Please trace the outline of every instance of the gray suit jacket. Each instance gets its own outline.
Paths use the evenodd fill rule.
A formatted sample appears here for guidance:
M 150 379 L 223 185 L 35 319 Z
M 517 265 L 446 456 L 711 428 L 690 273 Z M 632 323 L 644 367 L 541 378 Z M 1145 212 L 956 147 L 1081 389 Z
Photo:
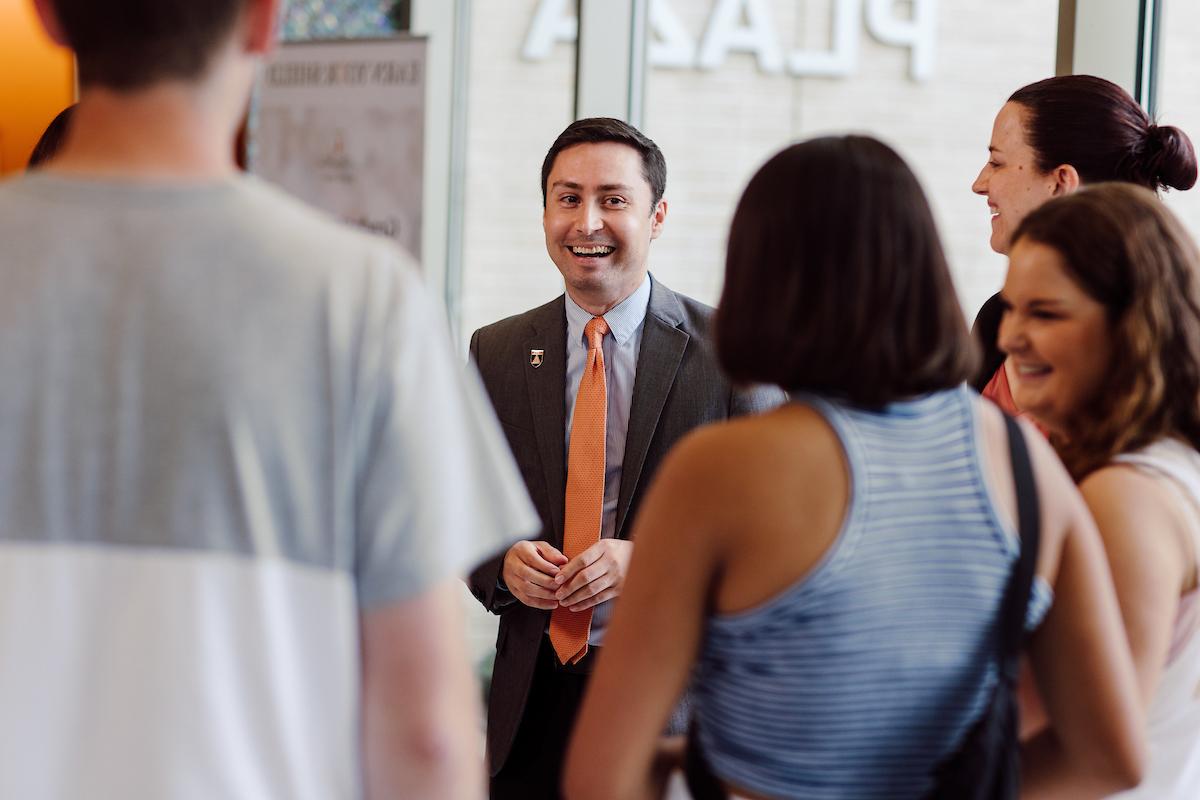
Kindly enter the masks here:
M 692 429 L 709 422 L 768 409 L 782 403 L 786 396 L 777 388 L 735 389 L 722 374 L 706 339 L 712 310 L 653 281 L 635 376 L 616 517 L 616 537 L 627 538 L 640 501 L 657 468 L 672 445 Z M 540 538 L 562 548 L 566 473 L 565 432 L 566 316 L 563 295 L 543 306 L 477 330 L 471 338 L 470 353 L 478 367 L 543 526 Z M 503 555 L 480 566 L 469 578 L 471 592 L 489 611 L 501 615 L 488 714 L 488 745 L 492 774 L 498 772 L 507 758 L 523 712 L 549 612 L 527 607 L 498 585 Z M 531 363 L 530 350 L 544 350 L 543 364 L 535 368 Z

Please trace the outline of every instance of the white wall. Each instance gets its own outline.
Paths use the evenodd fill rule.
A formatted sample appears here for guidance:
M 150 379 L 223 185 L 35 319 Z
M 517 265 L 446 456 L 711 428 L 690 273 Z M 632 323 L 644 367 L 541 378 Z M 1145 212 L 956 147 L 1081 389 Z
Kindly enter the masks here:
M 1200 4 L 1192 0 L 1172 0 L 1164 5 L 1164 31 L 1161 47 L 1160 81 L 1158 111 L 1159 122 L 1178 126 L 1191 137 L 1194 146 L 1200 151 L 1200 49 L 1195 45 L 1200 32 Z M 1173 192 L 1165 194 L 1165 202 L 1183 221 L 1195 238 L 1200 239 L 1200 186 L 1186 192 Z

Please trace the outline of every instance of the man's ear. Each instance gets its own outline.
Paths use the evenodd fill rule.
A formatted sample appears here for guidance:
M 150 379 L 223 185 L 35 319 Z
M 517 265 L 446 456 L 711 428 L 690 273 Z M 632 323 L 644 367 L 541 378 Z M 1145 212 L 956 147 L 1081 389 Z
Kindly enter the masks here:
M 50 38 L 58 45 L 69 48 L 71 46 L 65 36 L 52 0 L 34 0 L 35 8 L 44 29 Z
M 661 198 L 656 205 L 652 215 L 651 240 L 656 239 L 660 235 L 667 213 L 667 201 Z
M 279 16 L 279 0 L 248 0 L 245 12 L 245 48 L 248 53 L 261 56 L 271 51 L 276 43 L 276 35 Z M 48 0 L 39 0 L 40 3 Z
M 1052 190 L 1052 196 L 1057 197 L 1072 194 L 1079 189 L 1081 181 L 1078 173 L 1075 167 L 1069 164 L 1064 164 L 1055 168 L 1051 174 L 1054 181 L 1054 186 Z

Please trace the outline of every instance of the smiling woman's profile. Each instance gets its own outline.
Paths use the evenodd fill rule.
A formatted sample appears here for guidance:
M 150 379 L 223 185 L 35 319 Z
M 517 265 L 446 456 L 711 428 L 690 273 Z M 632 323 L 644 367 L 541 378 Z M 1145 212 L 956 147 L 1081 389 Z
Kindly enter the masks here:
M 972 185 L 972 191 L 985 197 L 991 220 L 990 246 L 998 253 L 1008 254 L 1014 232 L 1026 215 L 1048 200 L 1072 194 L 1084 186 L 1105 181 L 1128 182 L 1154 191 L 1191 189 L 1197 178 L 1197 161 L 1191 140 L 1180 128 L 1157 124 L 1124 89 L 1105 79 L 1089 75 L 1067 75 L 1037 81 L 1015 91 L 997 114 L 988 148 L 989 158 Z M 1021 379 L 1013 369 L 1000 369 L 1004 362 L 996 340 L 1002 310 L 998 296 L 991 297 L 979 311 L 973 329 L 985 355 L 971 385 L 1010 413 L 1019 413 L 1012 388 Z

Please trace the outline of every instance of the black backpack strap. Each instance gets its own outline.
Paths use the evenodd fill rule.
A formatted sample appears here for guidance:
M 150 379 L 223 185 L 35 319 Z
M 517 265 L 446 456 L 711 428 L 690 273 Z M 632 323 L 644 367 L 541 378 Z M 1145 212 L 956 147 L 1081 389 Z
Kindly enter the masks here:
M 1018 660 L 1025 638 L 1025 621 L 1040 544 L 1040 512 L 1037 489 L 1027 447 L 1022 430 L 1015 419 L 1005 415 L 1013 477 L 1016 491 L 1018 527 L 1021 542 L 1019 558 L 1008 584 L 1003 602 L 999 631 L 1001 663 L 1004 674 L 1013 682 L 1017 680 Z
M 712 771 L 705 755 L 701 749 L 699 741 L 699 721 L 694 711 L 688 728 L 683 769 L 686 785 L 693 800 L 728 800 L 729 796 L 721 782 Z

